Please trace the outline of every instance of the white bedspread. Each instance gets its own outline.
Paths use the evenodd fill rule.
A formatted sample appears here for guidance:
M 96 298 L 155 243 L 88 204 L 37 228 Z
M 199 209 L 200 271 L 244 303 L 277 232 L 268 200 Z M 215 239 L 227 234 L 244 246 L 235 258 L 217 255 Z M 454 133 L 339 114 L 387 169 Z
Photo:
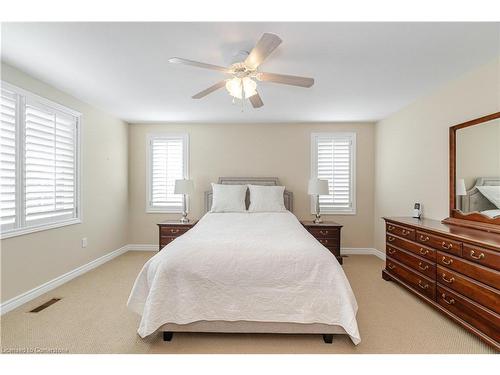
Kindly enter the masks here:
M 127 304 L 129 308 L 142 316 L 138 332 L 141 337 L 149 336 L 165 323 L 185 324 L 201 320 L 248 321 L 302 323 L 319 323 L 342 326 L 356 345 L 361 341 L 356 321 L 357 303 L 349 283 L 341 267 L 332 254 L 308 233 L 291 212 L 277 213 L 208 213 L 190 231 L 174 240 L 146 263 L 137 278 Z

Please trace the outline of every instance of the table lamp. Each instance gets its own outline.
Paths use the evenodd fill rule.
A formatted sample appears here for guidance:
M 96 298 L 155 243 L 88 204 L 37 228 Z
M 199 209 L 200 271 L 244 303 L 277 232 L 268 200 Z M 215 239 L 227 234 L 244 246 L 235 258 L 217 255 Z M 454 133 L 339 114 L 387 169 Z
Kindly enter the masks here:
M 185 179 L 181 179 L 179 180 L 175 180 L 175 183 L 174 194 L 182 194 L 183 196 L 183 210 L 182 217 L 180 220 L 181 223 L 189 223 L 189 219 L 187 218 L 187 214 L 186 195 L 192 195 L 194 191 L 194 185 L 192 180 Z
M 308 189 L 308 194 L 311 195 L 316 196 L 316 213 L 315 218 L 313 222 L 317 224 L 322 222 L 320 212 L 319 195 L 329 195 L 329 191 L 328 180 L 323 180 L 314 178 L 309 180 Z

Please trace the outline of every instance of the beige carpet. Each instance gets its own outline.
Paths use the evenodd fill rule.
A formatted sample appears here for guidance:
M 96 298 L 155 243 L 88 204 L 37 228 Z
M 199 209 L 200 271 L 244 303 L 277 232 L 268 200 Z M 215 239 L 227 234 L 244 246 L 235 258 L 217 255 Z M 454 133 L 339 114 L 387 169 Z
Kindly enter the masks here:
M 412 295 L 393 283 L 381 280 L 383 262 L 373 256 L 352 256 L 345 258 L 344 267 L 359 303 L 358 321 L 362 343 L 355 347 L 347 336 L 334 336 L 334 343 L 330 345 L 324 344 L 321 335 L 228 334 L 175 334 L 172 342 L 164 343 L 158 333 L 144 340 L 136 334 L 139 317 L 127 310 L 125 304 L 135 278 L 143 264 L 154 253 L 144 252 L 128 252 L 98 268 L 4 315 L 1 320 L 1 344 L 3 353 L 17 351 L 88 353 L 409 353 L 494 353 L 492 349 Z M 59 302 L 36 314 L 27 311 L 54 297 L 63 298 Z

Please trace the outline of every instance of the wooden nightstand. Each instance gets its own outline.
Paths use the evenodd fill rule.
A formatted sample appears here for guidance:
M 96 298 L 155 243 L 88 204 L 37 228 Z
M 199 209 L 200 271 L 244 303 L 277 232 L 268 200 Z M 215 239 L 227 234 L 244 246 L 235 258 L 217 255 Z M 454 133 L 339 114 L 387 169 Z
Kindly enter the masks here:
M 301 221 L 302 225 L 322 244 L 336 257 L 340 264 L 344 263 L 343 262 L 340 252 L 341 231 L 342 225 L 339 224 L 332 221 L 326 221 L 322 223 L 318 224 L 311 221 Z
M 197 219 L 188 223 L 181 223 L 178 221 L 170 220 L 172 221 L 166 221 L 157 224 L 159 228 L 159 250 L 160 250 L 173 240 L 189 230 L 197 223 Z

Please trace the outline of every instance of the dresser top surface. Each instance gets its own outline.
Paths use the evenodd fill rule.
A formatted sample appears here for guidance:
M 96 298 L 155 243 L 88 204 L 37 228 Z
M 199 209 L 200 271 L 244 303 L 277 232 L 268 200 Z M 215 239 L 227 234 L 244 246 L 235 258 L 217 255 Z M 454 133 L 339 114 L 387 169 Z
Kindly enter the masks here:
M 457 237 L 463 240 L 487 246 L 494 247 L 500 251 L 500 234 L 493 233 L 449 224 L 445 224 L 438 220 L 428 219 L 418 219 L 410 217 L 383 217 L 384 220 L 412 226 L 416 228 L 426 229 L 446 235 Z
M 183 223 L 178 220 L 166 220 L 157 224 L 159 226 L 192 226 L 196 224 L 198 220 L 193 220 L 187 223 Z
M 342 227 L 342 225 L 333 221 L 324 221 L 321 223 L 315 223 L 312 221 L 303 220 L 299 221 L 305 226 L 318 227 Z

